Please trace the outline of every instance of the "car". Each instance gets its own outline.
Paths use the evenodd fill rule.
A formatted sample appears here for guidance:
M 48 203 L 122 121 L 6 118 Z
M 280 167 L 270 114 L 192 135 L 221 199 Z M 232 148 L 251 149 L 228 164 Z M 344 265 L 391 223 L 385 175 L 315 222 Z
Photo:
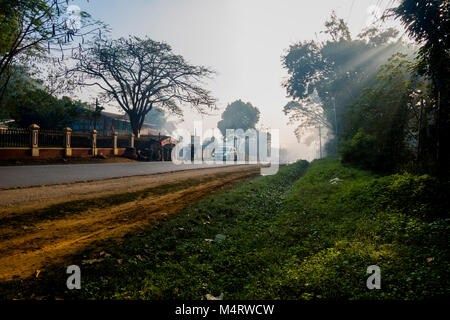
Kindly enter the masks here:
M 237 151 L 235 147 L 222 147 L 224 148 L 216 149 L 214 150 L 211 155 L 213 160 L 218 161 L 237 161 Z

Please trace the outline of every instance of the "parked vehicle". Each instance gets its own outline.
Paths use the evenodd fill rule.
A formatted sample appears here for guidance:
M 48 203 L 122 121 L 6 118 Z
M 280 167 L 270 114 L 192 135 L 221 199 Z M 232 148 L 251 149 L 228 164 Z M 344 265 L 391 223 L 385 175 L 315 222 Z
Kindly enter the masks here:
M 222 147 L 224 148 L 217 149 L 212 152 L 212 156 L 213 160 L 218 161 L 237 161 L 237 151 L 235 147 Z

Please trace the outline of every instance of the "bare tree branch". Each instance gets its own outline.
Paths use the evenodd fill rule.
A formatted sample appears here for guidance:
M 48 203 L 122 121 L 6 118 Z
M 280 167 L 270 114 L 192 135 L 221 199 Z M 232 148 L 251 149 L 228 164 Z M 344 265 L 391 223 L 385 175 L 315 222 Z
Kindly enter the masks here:
M 89 48 L 73 54 L 77 65 L 68 72 L 68 76 L 84 75 L 88 78 L 80 85 L 91 86 L 97 85 L 107 97 L 114 99 L 118 104 L 129 116 L 134 133 L 138 135 L 143 124 L 145 116 L 155 107 L 167 110 L 178 115 L 182 114 L 179 104 L 188 104 L 199 112 L 215 108 L 216 99 L 211 96 L 210 92 L 202 87 L 202 80 L 210 77 L 215 73 L 207 67 L 190 65 L 181 56 L 173 54 L 169 45 L 146 38 L 131 37 L 114 40 L 106 40 L 96 39 L 94 44 Z

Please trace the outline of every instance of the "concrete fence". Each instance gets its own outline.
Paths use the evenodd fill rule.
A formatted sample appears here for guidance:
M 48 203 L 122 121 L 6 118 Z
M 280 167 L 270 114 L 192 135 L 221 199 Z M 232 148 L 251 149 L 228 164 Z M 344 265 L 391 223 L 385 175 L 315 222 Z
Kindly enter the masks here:
M 83 133 L 74 133 L 71 128 L 66 128 L 62 131 L 41 130 L 37 124 L 32 124 L 28 129 L 0 129 L 0 160 L 18 160 L 30 158 L 46 158 L 69 157 L 94 157 L 100 154 L 114 156 L 123 155 L 127 147 L 134 147 L 134 134 L 127 136 L 119 136 L 117 132 L 110 136 L 99 136 L 97 130 L 92 130 L 89 134 Z

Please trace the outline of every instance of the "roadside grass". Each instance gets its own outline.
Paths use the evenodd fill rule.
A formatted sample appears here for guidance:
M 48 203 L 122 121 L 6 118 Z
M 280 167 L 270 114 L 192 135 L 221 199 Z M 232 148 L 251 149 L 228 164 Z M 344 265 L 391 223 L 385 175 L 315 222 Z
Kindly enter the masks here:
M 450 230 L 448 186 L 443 186 L 429 176 L 415 176 L 408 173 L 379 177 L 368 172 L 342 166 L 335 158 L 314 162 L 304 177 L 297 182 L 286 201 L 275 228 L 283 231 L 277 234 L 277 239 L 286 241 L 286 258 L 281 266 L 272 266 L 267 272 L 270 276 L 253 283 L 249 289 L 255 298 L 310 299 L 417 299 L 437 297 L 441 298 L 450 296 L 450 250 L 449 240 Z M 368 265 L 378 265 L 381 270 L 381 290 L 367 290 L 366 283 L 369 276 L 366 272 Z M 335 184 L 329 182 L 336 177 L 344 180 Z
M 310 167 L 305 160 L 282 168 L 277 175 L 254 178 L 223 192 L 205 198 L 179 213 L 137 235 L 129 235 L 120 242 L 111 240 L 97 243 L 74 257 L 64 266 L 55 266 L 46 271 L 37 279 L 0 283 L 0 297 L 6 298 L 125 299 L 203 299 L 207 293 L 217 296 L 223 292 L 226 299 L 418 299 L 449 296 L 449 230 L 448 201 L 444 197 L 446 190 L 436 187 L 437 182 L 427 176 L 420 177 L 407 174 L 380 177 L 368 172 L 342 166 L 336 158 L 313 161 Z M 81 290 L 67 290 L 65 268 L 70 264 L 80 264 L 82 277 Z M 381 290 L 368 290 L 366 285 L 368 265 L 378 265 L 381 269 Z M 333 184 L 329 183 L 334 177 L 344 180 Z

